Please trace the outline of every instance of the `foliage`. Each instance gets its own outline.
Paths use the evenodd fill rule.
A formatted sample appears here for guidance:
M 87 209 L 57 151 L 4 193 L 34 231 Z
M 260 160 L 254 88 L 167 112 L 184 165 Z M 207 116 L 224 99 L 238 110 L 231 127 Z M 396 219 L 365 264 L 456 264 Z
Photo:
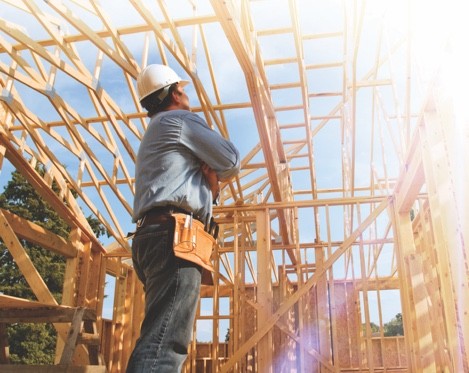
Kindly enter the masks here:
M 384 336 L 403 336 L 404 334 L 403 325 L 402 314 L 398 313 L 392 320 L 385 324 L 384 325 Z
M 376 324 L 372 322 L 370 322 L 370 327 L 372 335 L 374 333 L 380 332 L 379 331 L 379 326 Z M 366 335 L 366 326 L 364 323 L 362 326 L 363 331 L 363 335 Z
M 70 228 L 40 196 L 18 171 L 14 171 L 2 194 L 0 194 L 0 207 L 39 225 L 48 230 L 62 237 L 67 238 L 69 234 Z M 22 323 L 8 326 L 7 331 L 10 347 L 10 357 L 11 363 L 26 364 L 53 364 L 55 352 L 56 332 L 52 324 L 32 324 Z M 65 258 L 28 242 L 24 240 L 19 240 L 50 291 L 58 302 L 61 302 L 65 265 Z M 3 294 L 34 300 L 36 299 L 24 277 L 21 273 L 4 243 L 0 240 L 0 287 Z M 105 229 L 97 219 L 89 217 L 88 220 L 97 237 L 105 233 Z M 36 170 L 44 176 L 44 167 L 40 165 Z M 52 188 L 57 194 L 58 187 L 53 183 Z
M 20 364 L 36 365 L 53 364 L 54 360 L 55 347 L 56 343 L 56 332 L 52 324 L 40 324 L 18 323 L 7 328 L 7 333 L 10 344 L 10 362 Z
M 398 313 L 393 319 L 383 325 L 383 333 L 385 337 L 398 336 L 402 336 L 404 335 L 402 315 L 401 313 Z M 380 329 L 379 325 L 378 325 L 370 321 L 371 333 L 379 333 Z M 366 334 L 365 324 L 362 324 L 363 335 L 367 335 Z

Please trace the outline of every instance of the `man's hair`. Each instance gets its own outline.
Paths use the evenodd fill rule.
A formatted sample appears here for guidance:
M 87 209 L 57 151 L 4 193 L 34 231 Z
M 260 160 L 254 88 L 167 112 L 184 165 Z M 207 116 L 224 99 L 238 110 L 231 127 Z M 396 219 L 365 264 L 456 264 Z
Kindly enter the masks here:
M 141 103 L 142 106 L 147 112 L 148 117 L 151 117 L 159 112 L 164 111 L 171 104 L 172 100 L 172 94 L 176 88 L 178 83 L 174 83 L 169 87 L 168 92 L 164 99 L 161 101 L 158 97 L 162 92 L 166 88 L 163 88 L 149 95 L 142 100 Z

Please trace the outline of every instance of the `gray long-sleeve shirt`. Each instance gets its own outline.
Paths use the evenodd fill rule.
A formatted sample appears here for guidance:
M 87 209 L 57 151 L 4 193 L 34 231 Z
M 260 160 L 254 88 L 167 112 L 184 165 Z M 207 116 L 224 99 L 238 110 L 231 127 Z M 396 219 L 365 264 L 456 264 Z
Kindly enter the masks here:
M 201 170 L 201 165 L 204 161 L 210 168 L 214 170 L 220 179 L 226 179 L 234 176 L 239 172 L 240 162 L 239 152 L 231 142 L 225 139 L 216 132 L 210 129 L 204 120 L 194 113 L 184 110 L 173 110 L 159 113 L 152 118 L 144 135 L 138 151 L 136 163 L 136 187 L 134 201 L 133 221 L 135 222 L 144 216 L 147 211 L 154 207 L 170 205 L 182 208 L 193 213 L 197 217 L 205 219 L 207 215 L 212 216 L 212 203 L 213 197 L 208 183 Z

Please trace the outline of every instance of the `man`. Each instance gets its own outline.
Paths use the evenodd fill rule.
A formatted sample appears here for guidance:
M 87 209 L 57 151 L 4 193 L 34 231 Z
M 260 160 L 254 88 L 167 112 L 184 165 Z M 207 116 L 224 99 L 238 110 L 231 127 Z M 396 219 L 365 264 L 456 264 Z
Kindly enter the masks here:
M 199 297 L 202 267 L 196 263 L 176 257 L 172 247 L 175 237 L 175 220 L 172 214 L 185 214 L 191 223 L 199 220 L 207 227 L 212 215 L 212 202 L 217 198 L 219 181 L 228 180 L 238 173 L 240 164 L 239 153 L 232 143 L 210 129 L 204 120 L 190 111 L 189 99 L 183 88 L 188 82 L 181 79 L 172 69 L 164 65 L 149 65 L 141 71 L 137 79 L 137 88 L 140 101 L 151 119 L 141 142 L 136 161 L 135 190 L 133 221 L 137 223 L 137 229 L 132 242 L 132 257 L 135 270 L 145 289 L 145 316 L 141 329 L 141 333 L 128 364 L 127 372 L 146 372 L 179 372 L 186 357 Z

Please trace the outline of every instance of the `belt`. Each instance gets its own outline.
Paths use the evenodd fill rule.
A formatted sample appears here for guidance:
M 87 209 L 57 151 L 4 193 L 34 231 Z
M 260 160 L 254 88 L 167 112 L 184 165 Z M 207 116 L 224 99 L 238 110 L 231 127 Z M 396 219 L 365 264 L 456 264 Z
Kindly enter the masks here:
M 176 213 L 180 213 L 188 215 L 191 215 L 191 213 L 181 208 L 173 206 L 159 206 L 153 208 L 146 213 L 142 218 L 137 221 L 137 227 L 141 228 L 147 225 L 156 224 L 162 224 L 170 222 L 171 214 Z M 200 220 L 195 217 L 197 220 Z
M 171 214 L 176 213 L 180 213 L 188 215 L 193 215 L 193 214 L 181 208 L 169 205 L 170 206 L 161 206 L 155 207 L 148 211 L 142 218 L 138 220 L 137 225 L 137 229 L 148 225 L 155 224 L 165 224 L 171 222 Z M 201 222 L 204 226 L 204 230 L 214 237 L 216 239 L 218 235 L 219 229 L 218 224 L 214 221 L 213 217 L 204 222 L 199 218 L 197 216 L 193 216 L 193 218 Z

